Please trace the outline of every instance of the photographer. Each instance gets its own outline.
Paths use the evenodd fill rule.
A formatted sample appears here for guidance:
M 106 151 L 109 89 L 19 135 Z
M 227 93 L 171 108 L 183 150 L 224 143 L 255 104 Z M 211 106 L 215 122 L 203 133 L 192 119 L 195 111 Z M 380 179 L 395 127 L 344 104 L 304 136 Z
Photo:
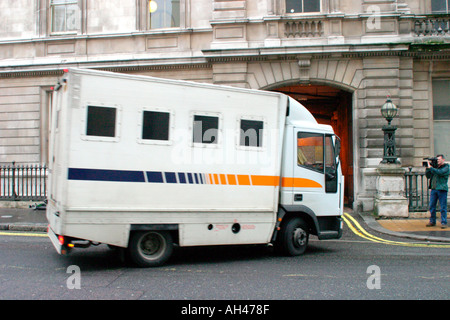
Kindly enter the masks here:
M 436 156 L 437 160 L 437 164 L 433 164 L 434 166 L 431 165 L 430 161 L 428 161 L 428 166 L 426 170 L 426 177 L 430 179 L 430 183 L 429 187 L 431 190 L 430 200 L 430 204 L 429 208 L 431 214 L 429 223 L 425 226 L 431 227 L 436 225 L 436 209 L 437 201 L 439 200 L 441 210 L 441 228 L 445 229 L 447 226 L 447 199 L 448 187 L 449 169 L 449 165 L 445 163 L 444 155 L 440 154 Z

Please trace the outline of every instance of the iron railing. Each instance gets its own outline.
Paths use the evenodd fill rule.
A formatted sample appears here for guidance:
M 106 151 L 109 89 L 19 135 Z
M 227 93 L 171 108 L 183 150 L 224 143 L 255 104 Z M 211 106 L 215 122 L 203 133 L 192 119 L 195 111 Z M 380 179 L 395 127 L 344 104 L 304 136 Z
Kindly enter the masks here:
M 16 165 L 14 161 L 11 165 L 0 165 L 0 200 L 13 201 L 24 201 L 28 200 L 37 201 L 45 200 L 47 196 L 47 177 L 48 169 L 47 165 L 35 164 Z
M 430 192 L 428 188 L 428 180 L 425 175 L 425 172 L 412 171 L 410 166 L 405 173 L 405 188 L 408 205 L 410 212 L 424 212 L 428 210 L 430 196 Z

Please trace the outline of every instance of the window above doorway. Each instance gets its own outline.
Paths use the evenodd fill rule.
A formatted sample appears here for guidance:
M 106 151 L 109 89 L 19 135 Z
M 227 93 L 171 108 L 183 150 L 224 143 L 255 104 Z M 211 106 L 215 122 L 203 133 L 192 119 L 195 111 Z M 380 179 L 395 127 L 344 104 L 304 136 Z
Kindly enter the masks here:
M 449 2 L 450 0 L 431 0 L 431 7 L 432 13 L 449 13 Z
M 148 29 L 171 28 L 176 27 L 180 27 L 180 0 L 150 0 L 147 5 L 148 7 Z
M 78 0 L 50 0 L 50 30 L 51 34 L 77 33 L 80 29 L 81 24 L 80 21 L 81 16 L 80 11 Z
M 321 0 L 285 0 L 286 13 L 289 14 L 297 13 L 320 12 L 321 10 Z
M 142 31 L 184 27 L 185 23 L 185 19 L 183 18 L 185 11 L 185 0 L 139 0 L 137 22 L 137 28 Z

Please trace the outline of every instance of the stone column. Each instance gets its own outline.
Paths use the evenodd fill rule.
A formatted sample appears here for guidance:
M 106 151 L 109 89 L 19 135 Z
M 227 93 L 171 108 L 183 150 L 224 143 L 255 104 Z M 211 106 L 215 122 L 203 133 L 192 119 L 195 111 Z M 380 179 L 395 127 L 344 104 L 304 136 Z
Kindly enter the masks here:
M 375 213 L 380 217 L 401 217 L 405 218 L 409 216 L 408 203 L 405 194 L 405 186 L 404 169 L 400 167 L 400 164 L 384 163 L 380 163 L 377 169 L 376 189 L 376 193 L 374 207 Z

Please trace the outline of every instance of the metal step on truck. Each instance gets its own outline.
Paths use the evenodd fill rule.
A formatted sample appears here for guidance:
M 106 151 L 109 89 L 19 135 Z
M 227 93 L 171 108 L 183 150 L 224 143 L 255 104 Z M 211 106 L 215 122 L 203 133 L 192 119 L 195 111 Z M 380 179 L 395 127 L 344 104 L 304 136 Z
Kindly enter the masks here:
M 318 124 L 312 115 L 300 103 L 281 93 L 84 69 L 68 68 L 54 90 L 50 138 L 49 190 L 46 216 L 49 223 L 48 235 L 59 254 L 67 254 L 74 248 L 100 243 L 121 248 L 136 265 L 146 267 L 163 265 L 172 254 L 174 244 L 181 247 L 213 245 L 271 244 L 282 253 L 295 256 L 304 253 L 311 233 L 321 239 L 338 239 L 342 233 L 343 193 L 343 178 L 339 159 L 340 141 L 330 126 Z

